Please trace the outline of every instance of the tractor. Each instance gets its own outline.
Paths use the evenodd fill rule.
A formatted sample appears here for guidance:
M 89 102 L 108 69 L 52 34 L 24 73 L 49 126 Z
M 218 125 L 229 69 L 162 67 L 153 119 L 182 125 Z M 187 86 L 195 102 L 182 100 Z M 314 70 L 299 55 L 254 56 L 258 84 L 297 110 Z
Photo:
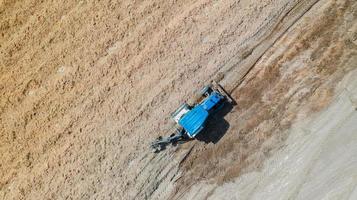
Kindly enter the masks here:
M 229 95 L 219 84 L 213 81 L 212 83 L 204 87 L 197 93 L 195 97 L 191 99 L 189 103 L 184 103 L 170 115 L 175 123 L 173 132 L 170 136 L 164 137 L 160 136 L 154 141 L 150 145 L 154 153 L 157 153 L 167 148 L 165 147 L 170 144 L 175 145 L 183 143 L 193 139 L 199 134 L 204 134 L 202 132 L 210 116 L 214 114 L 217 110 L 221 109 L 226 102 L 231 103 L 233 102 L 232 98 Z

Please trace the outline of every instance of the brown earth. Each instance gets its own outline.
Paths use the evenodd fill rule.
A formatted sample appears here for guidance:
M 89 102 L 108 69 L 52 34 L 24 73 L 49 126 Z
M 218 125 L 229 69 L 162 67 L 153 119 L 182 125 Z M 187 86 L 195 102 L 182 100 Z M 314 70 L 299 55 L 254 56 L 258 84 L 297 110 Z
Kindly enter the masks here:
M 306 109 L 307 116 L 324 108 L 328 105 L 334 93 L 335 84 L 350 70 L 356 68 L 356 45 L 351 45 L 349 36 L 344 36 L 347 31 L 343 26 L 346 10 L 351 7 L 344 1 L 339 10 L 334 2 L 319 11 L 319 18 L 311 22 L 308 17 L 283 36 L 259 61 L 239 86 L 232 94 L 237 103 L 236 107 L 232 110 L 226 120 L 230 122 L 239 119 L 239 122 L 231 124 L 227 133 L 217 145 L 197 144 L 192 154 L 184 165 L 184 169 L 194 174 L 187 175 L 189 182 L 199 180 L 192 180 L 192 177 L 207 179 L 216 177 L 219 183 L 226 182 L 246 171 L 259 169 L 272 150 L 282 145 L 286 135 L 284 133 L 296 119 L 299 110 Z
M 206 181 L 221 184 L 245 173 L 260 169 L 268 157 L 284 145 L 287 135 L 285 131 L 295 121 L 320 111 L 326 107 L 335 93 L 335 84 L 349 71 L 357 67 L 357 2 L 347 0 L 291 1 L 284 0 L 234 1 L 121 1 L 61 1 L 0 1 L 0 189 L 0 198 L 5 199 L 157 199 L 178 198 L 197 181 Z M 179 147 L 172 147 L 159 154 L 152 154 L 147 146 L 156 136 L 166 134 L 170 127 L 169 114 L 200 87 L 219 74 L 223 74 L 225 78 L 221 82 L 238 104 L 221 112 L 224 120 L 214 119 L 207 129 L 207 133 L 218 139 L 214 141 L 192 141 Z M 299 110 L 304 110 L 305 115 L 297 116 Z

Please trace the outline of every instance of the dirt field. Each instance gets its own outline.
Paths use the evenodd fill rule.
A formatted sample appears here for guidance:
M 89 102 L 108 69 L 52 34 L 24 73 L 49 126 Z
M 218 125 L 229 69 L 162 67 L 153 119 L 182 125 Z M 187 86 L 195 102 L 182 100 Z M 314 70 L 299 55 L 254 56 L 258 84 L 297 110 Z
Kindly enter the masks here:
M 200 199 L 229 197 L 233 194 L 226 189 L 217 189 L 245 175 L 264 170 L 265 163 L 278 152 L 289 147 L 288 138 L 292 136 L 291 128 L 300 121 L 319 114 L 330 107 L 336 97 L 344 88 L 336 88 L 337 84 L 357 68 L 357 2 L 350 0 L 266 0 L 214 1 L 210 0 L 190 1 L 159 0 L 135 1 L 37 1 L 33 0 L 13 1 L 0 1 L 0 199 Z M 221 83 L 238 103 L 233 107 L 226 106 L 207 127 L 206 136 L 177 147 L 171 147 L 159 154 L 152 154 L 148 148 L 150 142 L 160 135 L 165 135 L 172 125 L 169 118 L 171 112 L 212 79 L 223 75 Z M 356 107 L 357 97 L 352 95 L 351 102 Z M 260 198 L 249 193 L 244 199 Z M 356 170 L 351 174 L 357 186 Z M 357 159 L 356 153 L 350 152 Z

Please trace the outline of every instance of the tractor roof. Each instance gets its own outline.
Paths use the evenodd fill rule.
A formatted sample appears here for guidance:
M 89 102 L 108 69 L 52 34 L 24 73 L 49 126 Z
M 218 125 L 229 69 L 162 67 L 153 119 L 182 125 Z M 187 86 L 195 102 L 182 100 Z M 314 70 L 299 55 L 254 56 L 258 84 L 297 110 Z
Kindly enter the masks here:
M 209 114 L 208 113 L 203 107 L 202 105 L 195 106 L 192 110 L 187 113 L 179 120 L 179 124 L 187 131 L 188 136 L 192 138 L 203 129 L 203 125 L 207 118 Z

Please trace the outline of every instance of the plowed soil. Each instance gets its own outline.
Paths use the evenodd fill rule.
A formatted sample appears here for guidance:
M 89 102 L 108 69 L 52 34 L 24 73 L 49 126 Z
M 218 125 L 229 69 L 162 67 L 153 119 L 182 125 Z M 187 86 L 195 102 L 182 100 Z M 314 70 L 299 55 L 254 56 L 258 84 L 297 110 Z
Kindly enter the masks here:
M 336 85 L 348 73 L 357 68 L 357 3 L 352 0 L 289 0 L 169 1 L 158 0 L 136 1 L 37 1 L 33 0 L 13 1 L 0 1 L 0 199 L 188 199 L 184 195 L 198 183 L 209 183 L 206 196 L 189 198 L 196 199 L 206 199 L 219 186 L 245 174 L 261 170 L 265 161 L 285 145 L 290 129 L 294 123 L 320 112 L 330 105 L 337 92 Z M 217 77 L 223 77 L 220 83 L 234 99 L 237 105 L 227 106 L 212 119 L 205 131 L 206 135 L 182 145 L 168 148 L 159 154 L 152 154 L 149 148 L 150 142 L 160 135 L 167 135 L 171 127 L 170 113 L 208 82 Z

